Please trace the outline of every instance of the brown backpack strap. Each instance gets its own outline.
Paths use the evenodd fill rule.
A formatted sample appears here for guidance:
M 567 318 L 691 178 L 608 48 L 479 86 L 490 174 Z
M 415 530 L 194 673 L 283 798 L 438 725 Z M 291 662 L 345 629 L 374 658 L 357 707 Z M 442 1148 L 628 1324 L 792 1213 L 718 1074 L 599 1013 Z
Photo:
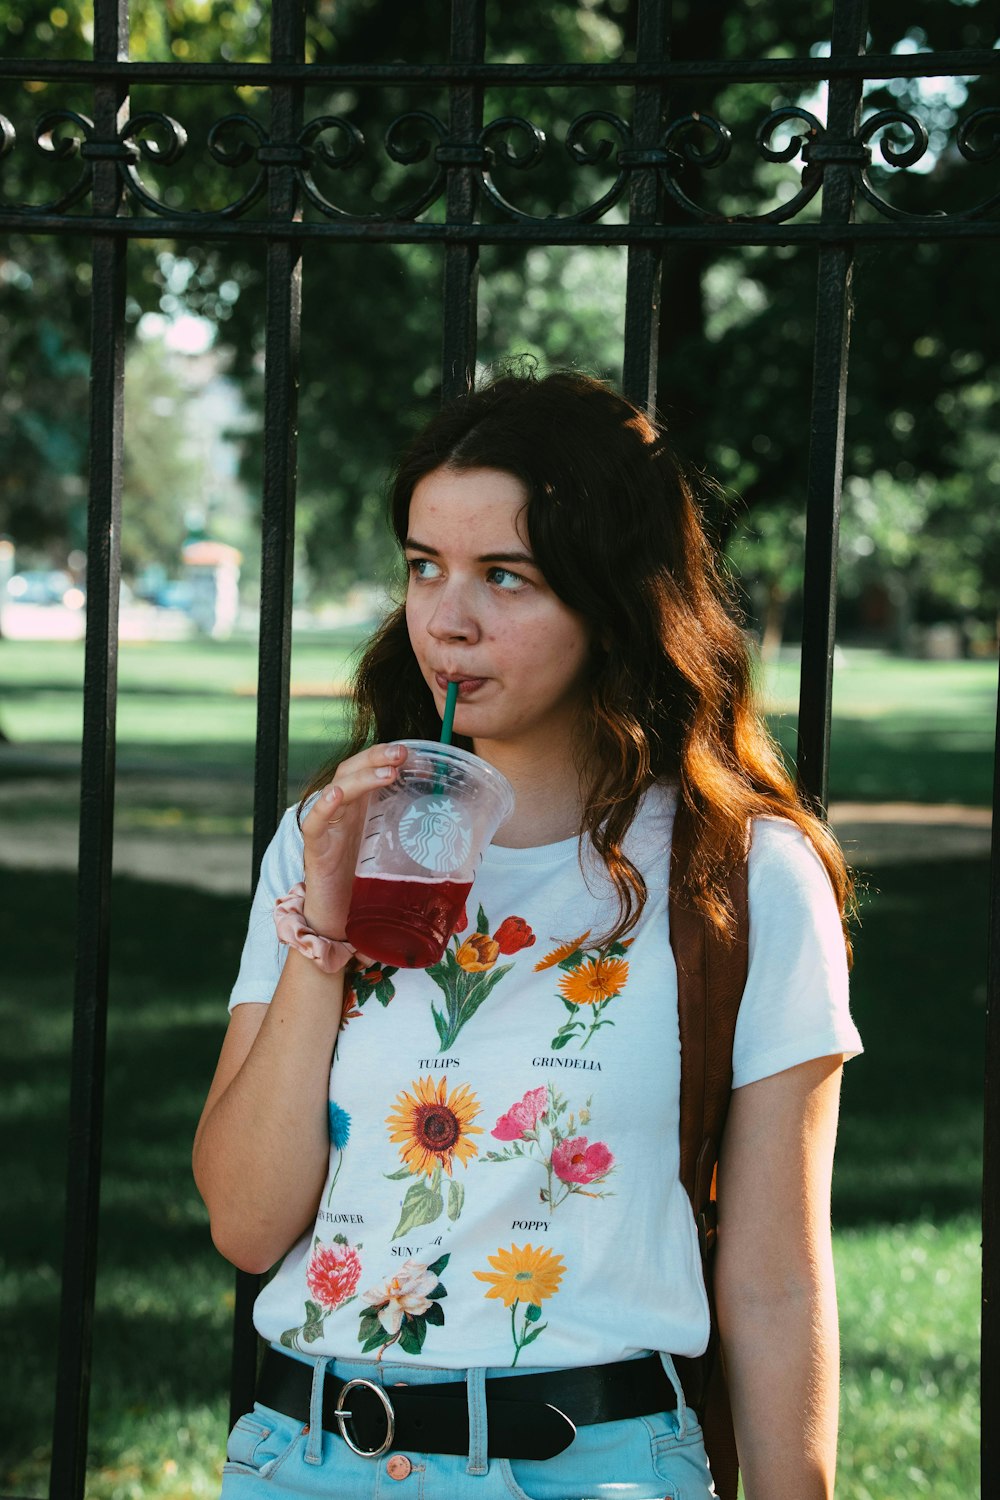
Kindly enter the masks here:
M 719 1352 L 712 1288 L 712 1260 L 718 1231 L 715 1198 L 716 1167 L 732 1088 L 732 1059 L 737 1015 L 747 976 L 749 927 L 746 858 L 731 872 L 726 885 L 736 918 L 735 936 L 728 942 L 713 924 L 683 897 L 683 878 L 689 866 L 695 831 L 693 816 L 687 802 L 679 798 L 672 839 L 669 904 L 670 940 L 677 968 L 681 1071 L 680 1102 L 680 1175 L 697 1221 L 705 1279 L 712 1311 L 712 1330 L 708 1351 L 698 1359 L 676 1361 L 688 1401 L 699 1412 L 719 1500 L 736 1500 L 738 1467 L 724 1368 Z

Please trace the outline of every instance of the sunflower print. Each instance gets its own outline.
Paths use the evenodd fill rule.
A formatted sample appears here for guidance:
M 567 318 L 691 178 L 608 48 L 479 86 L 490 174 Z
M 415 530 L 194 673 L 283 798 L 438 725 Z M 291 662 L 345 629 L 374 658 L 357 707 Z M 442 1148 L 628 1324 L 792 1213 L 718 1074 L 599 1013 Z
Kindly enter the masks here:
M 562 1255 L 541 1246 L 529 1244 L 519 1247 L 511 1244 L 509 1251 L 501 1248 L 487 1259 L 492 1271 L 473 1271 L 475 1278 L 490 1285 L 485 1298 L 501 1300 L 511 1311 L 511 1331 L 514 1347 L 512 1367 L 516 1366 L 521 1352 L 544 1332 L 548 1325 L 541 1321 L 541 1304 L 557 1293 L 566 1270 Z M 522 1305 L 524 1310 L 519 1325 L 518 1312 Z
M 429 1075 L 411 1083 L 412 1094 L 404 1090 L 397 1097 L 395 1109 L 386 1119 L 391 1143 L 398 1146 L 403 1166 L 386 1176 L 391 1180 L 410 1182 L 401 1204 L 399 1220 L 392 1238 L 397 1239 L 440 1218 L 447 1210 L 448 1219 L 457 1220 L 464 1204 L 465 1189 L 454 1173 L 455 1161 L 464 1167 L 478 1155 L 478 1146 L 471 1137 L 483 1134 L 482 1128 L 471 1123 L 482 1111 L 478 1099 L 466 1084 L 459 1084 L 449 1092 L 447 1074 L 436 1081 Z
M 481 1128 L 471 1123 L 480 1112 L 481 1106 L 467 1085 L 461 1084 L 449 1093 L 447 1076 L 443 1075 L 437 1083 L 429 1075 L 412 1083 L 413 1093 L 399 1092 L 393 1113 L 386 1119 L 392 1143 L 400 1145 L 400 1155 L 408 1173 L 430 1177 L 440 1168 L 451 1178 L 455 1158 L 464 1166 L 479 1153 L 471 1137 L 483 1133 Z

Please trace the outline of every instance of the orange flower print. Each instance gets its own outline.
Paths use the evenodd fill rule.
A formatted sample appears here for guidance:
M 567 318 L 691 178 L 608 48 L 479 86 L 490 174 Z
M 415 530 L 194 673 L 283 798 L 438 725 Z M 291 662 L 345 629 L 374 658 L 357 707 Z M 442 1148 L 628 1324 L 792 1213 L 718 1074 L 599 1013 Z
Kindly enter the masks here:
M 455 959 L 459 967 L 469 973 L 481 973 L 491 970 L 501 952 L 500 945 L 486 934 L 475 933 L 460 945 L 455 955 Z
M 535 966 L 536 971 L 556 965 L 563 971 L 557 983 L 558 995 L 570 1018 L 560 1027 L 551 1043 L 552 1050 L 561 1050 L 572 1042 L 584 1048 L 601 1027 L 615 1024 L 603 1014 L 609 1004 L 620 996 L 628 981 L 629 965 L 624 956 L 633 940 L 617 941 L 602 947 L 584 948 L 589 932 L 574 941 L 562 945 Z M 580 1018 L 582 1008 L 589 1009 L 589 1022 Z
M 604 1002 L 620 993 L 627 980 L 629 967 L 628 962 L 622 959 L 598 959 L 588 960 L 575 969 L 564 974 L 558 985 L 561 996 L 576 1005 L 592 1005 Z
M 533 966 L 536 972 L 540 972 L 565 961 L 580 949 L 590 933 L 590 928 L 584 934 L 572 941 L 564 943 L 553 950 Z

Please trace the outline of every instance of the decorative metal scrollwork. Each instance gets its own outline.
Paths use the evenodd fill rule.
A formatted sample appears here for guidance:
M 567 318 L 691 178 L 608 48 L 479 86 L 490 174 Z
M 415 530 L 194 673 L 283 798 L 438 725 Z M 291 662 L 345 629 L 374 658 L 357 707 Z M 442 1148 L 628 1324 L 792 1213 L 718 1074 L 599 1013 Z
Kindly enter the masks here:
M 882 157 L 889 166 L 902 169 L 912 166 L 924 156 L 928 146 L 928 133 L 922 122 L 909 112 L 895 109 L 882 110 L 864 122 L 859 135 L 860 142 L 866 147 L 879 132 L 891 126 L 898 126 L 909 132 L 911 139 L 908 145 L 897 142 L 890 136 L 884 136 L 879 146 Z M 960 125 L 957 138 L 958 151 L 969 161 L 984 163 L 1000 155 L 1000 108 L 992 107 L 978 110 Z M 1000 192 L 969 209 L 938 215 L 917 214 L 900 210 L 885 200 L 870 181 L 866 162 L 858 174 L 858 187 L 861 194 L 883 215 L 897 221 L 917 221 L 933 217 L 946 217 L 953 220 L 970 219 L 983 216 L 1000 203 Z M 972 138 L 988 123 L 991 137 L 984 145 L 974 146 Z
M 81 153 L 83 146 L 93 141 L 94 123 L 86 117 L 68 109 L 59 109 L 46 112 L 34 124 L 34 143 L 37 149 L 63 162 Z M 38 205 L 21 204 L 17 206 L 22 213 L 62 213 L 89 194 L 92 184 L 92 164 L 85 160 L 82 170 L 70 188 L 57 197 Z M 12 154 L 17 142 L 15 127 L 7 117 L 0 115 L 0 161 Z M 67 125 L 74 127 L 73 134 L 62 134 L 63 128 Z
M 608 110 L 590 110 L 574 118 L 565 129 L 564 149 L 573 167 L 606 171 L 611 180 L 595 200 L 570 212 L 538 213 L 519 206 L 498 182 L 498 174 L 528 172 L 541 162 L 549 146 L 543 129 L 522 115 L 493 118 L 473 139 L 455 139 L 442 119 L 425 110 L 408 110 L 390 121 L 382 141 L 383 158 L 406 170 L 428 163 L 425 184 L 388 205 L 361 211 L 334 201 L 329 189 L 331 177 L 347 182 L 353 169 L 376 164 L 361 129 L 344 115 L 322 115 L 307 122 L 292 141 L 273 140 L 264 125 L 249 114 L 231 114 L 213 123 L 206 142 L 209 159 L 228 172 L 253 171 L 252 179 L 233 199 L 213 208 L 177 207 L 177 187 L 163 188 L 164 179 L 188 151 L 187 132 L 178 120 L 161 112 L 142 112 L 126 122 L 113 140 L 97 139 L 93 121 L 69 109 L 50 110 L 34 124 L 34 146 L 60 163 L 79 157 L 82 170 L 69 188 L 47 202 L 16 206 L 25 217 L 63 213 L 91 192 L 95 162 L 114 162 L 126 201 L 153 215 L 204 224 L 243 217 L 264 195 L 273 170 L 292 171 L 306 201 L 324 217 L 358 225 L 412 222 L 444 196 L 451 171 L 472 172 L 483 198 L 502 219 L 528 225 L 595 223 L 624 198 L 634 173 L 654 172 L 666 196 L 685 217 L 706 223 L 773 224 L 793 220 L 817 194 L 829 169 L 849 170 L 860 194 L 883 218 L 913 220 L 944 217 L 954 220 L 980 217 L 1000 204 L 1000 191 L 971 208 L 942 215 L 908 213 L 887 202 L 869 177 L 874 148 L 894 171 L 918 164 L 928 150 L 928 130 L 914 114 L 894 107 L 869 116 L 849 140 L 834 139 L 815 115 L 793 104 L 771 111 L 756 129 L 755 144 L 760 159 L 776 165 L 802 159 L 801 185 L 787 200 L 761 213 L 725 213 L 694 200 L 690 180 L 703 178 L 732 159 L 733 135 L 724 122 L 697 110 L 668 122 L 655 140 L 637 140 L 629 122 Z M 959 125 L 954 141 L 959 156 L 980 166 L 1000 158 L 1000 107 L 979 108 Z M 10 159 L 18 143 L 13 123 L 0 114 L 0 164 Z M 778 131 L 790 125 L 798 127 L 778 145 Z

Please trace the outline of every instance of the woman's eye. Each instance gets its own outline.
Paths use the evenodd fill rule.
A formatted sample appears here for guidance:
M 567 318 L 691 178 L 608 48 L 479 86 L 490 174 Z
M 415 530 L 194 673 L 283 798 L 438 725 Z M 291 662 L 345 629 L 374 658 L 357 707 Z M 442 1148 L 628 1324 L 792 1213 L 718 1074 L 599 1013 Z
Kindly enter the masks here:
M 487 574 L 488 581 L 507 591 L 516 591 L 525 585 L 526 581 L 522 576 L 503 567 L 492 567 Z
M 407 560 L 407 566 L 410 576 L 417 579 L 424 580 L 435 577 L 439 570 L 437 565 L 431 559 L 418 557 Z

